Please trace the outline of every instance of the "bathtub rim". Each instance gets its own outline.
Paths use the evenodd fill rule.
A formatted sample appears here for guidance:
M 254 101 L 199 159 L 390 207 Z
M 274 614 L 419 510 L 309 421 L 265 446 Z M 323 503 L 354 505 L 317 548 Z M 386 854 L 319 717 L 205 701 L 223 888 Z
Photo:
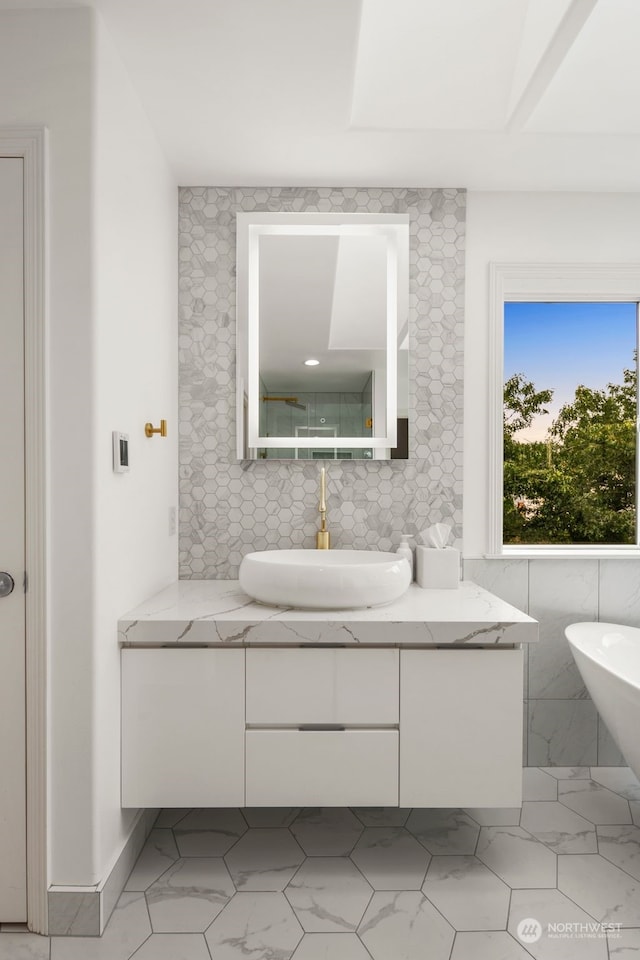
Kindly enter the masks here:
M 563 632 L 572 650 L 575 650 L 589 660 L 597 667 L 601 669 L 611 676 L 627 684 L 640 694 L 640 677 L 636 679 L 616 669 L 601 659 L 596 658 L 593 654 L 590 644 L 581 644 L 578 639 L 571 635 L 580 628 L 587 628 L 591 636 L 595 637 L 611 630 L 620 633 L 631 630 L 637 637 L 640 648 L 640 627 L 633 626 L 605 621 L 577 621 L 566 626 Z

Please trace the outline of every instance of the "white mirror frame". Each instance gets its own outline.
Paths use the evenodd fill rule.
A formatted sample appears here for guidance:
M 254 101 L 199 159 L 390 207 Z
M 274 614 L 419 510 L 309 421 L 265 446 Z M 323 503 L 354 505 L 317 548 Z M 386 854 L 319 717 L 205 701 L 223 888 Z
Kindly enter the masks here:
M 237 455 L 239 459 L 254 458 L 256 448 L 279 448 L 283 449 L 308 448 L 334 450 L 339 439 L 339 446 L 379 450 L 394 448 L 397 444 L 397 354 L 400 311 L 407 312 L 408 292 L 409 214 L 237 213 L 237 327 L 236 346 L 237 368 Z M 259 238 L 266 235 L 335 236 L 373 235 L 385 235 L 387 243 L 386 435 L 375 437 L 262 437 L 259 433 Z

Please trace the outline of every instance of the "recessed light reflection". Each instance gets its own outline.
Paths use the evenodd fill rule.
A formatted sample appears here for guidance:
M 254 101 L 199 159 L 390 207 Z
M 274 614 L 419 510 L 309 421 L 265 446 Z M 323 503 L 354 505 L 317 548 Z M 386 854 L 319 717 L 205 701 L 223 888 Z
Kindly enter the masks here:
M 308 359 L 304 361 L 304 365 L 310 366 L 314 366 L 319 365 L 320 360 L 319 362 L 317 359 Z

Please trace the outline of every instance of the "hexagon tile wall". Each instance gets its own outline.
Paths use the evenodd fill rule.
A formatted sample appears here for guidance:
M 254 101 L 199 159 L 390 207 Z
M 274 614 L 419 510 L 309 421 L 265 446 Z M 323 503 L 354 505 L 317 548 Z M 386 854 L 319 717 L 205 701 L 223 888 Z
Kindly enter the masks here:
M 410 214 L 410 459 L 406 461 L 327 461 L 329 524 L 333 547 L 395 549 L 403 532 L 416 534 L 437 520 L 453 524 L 457 546 L 461 546 L 462 522 L 463 314 L 464 277 L 465 191 L 456 189 L 290 188 L 181 188 L 180 192 L 180 578 L 211 579 L 236 578 L 242 555 L 253 550 L 313 546 L 316 526 L 319 464 L 293 461 L 238 462 L 235 455 L 235 216 L 238 211 L 382 212 Z

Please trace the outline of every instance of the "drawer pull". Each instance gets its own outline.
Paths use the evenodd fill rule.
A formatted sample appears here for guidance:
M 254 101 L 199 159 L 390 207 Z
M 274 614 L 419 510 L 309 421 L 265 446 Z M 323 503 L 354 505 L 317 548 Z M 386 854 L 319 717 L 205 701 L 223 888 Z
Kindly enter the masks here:
M 315 731 L 334 732 L 344 732 L 346 728 L 344 725 L 336 724 L 304 724 L 297 727 L 298 731 L 303 732 Z

